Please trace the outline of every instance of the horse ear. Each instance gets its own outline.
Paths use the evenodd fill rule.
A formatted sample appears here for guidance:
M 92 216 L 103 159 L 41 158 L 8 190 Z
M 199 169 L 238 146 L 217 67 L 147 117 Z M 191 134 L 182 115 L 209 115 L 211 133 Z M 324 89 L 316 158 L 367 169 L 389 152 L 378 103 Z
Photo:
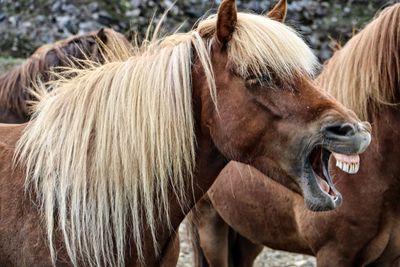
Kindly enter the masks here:
M 224 0 L 221 4 L 218 11 L 217 30 L 217 35 L 218 41 L 224 44 L 228 43 L 231 40 L 233 32 L 234 32 L 237 20 L 237 14 L 236 1 L 234 0 Z
M 279 0 L 279 2 L 274 6 L 272 10 L 267 13 L 267 17 L 269 17 L 269 18 L 283 23 L 285 20 L 287 12 L 287 0 Z
M 107 39 L 107 36 L 105 30 L 106 32 L 105 28 L 101 28 L 97 33 L 97 36 L 99 39 L 100 40 L 104 43 L 106 43 Z

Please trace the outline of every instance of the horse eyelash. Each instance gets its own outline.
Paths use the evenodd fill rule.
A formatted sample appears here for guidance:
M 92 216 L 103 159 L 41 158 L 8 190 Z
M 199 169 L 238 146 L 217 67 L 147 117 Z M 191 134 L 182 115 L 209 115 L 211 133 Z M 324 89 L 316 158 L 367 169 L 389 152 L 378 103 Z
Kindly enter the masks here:
M 266 85 L 270 83 L 271 83 L 272 79 L 270 75 L 268 74 L 267 74 L 260 77 L 259 77 L 256 75 L 250 75 L 250 76 L 246 78 L 246 82 L 250 84 L 253 84 Z

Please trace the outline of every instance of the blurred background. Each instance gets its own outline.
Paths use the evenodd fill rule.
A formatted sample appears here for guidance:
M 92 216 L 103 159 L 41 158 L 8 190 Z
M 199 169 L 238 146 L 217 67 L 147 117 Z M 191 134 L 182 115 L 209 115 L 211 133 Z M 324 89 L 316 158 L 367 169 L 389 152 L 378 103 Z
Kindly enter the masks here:
M 167 31 L 173 31 L 182 24 L 182 31 L 189 30 L 198 19 L 205 15 L 215 13 L 221 0 L 179 0 L 175 2 L 171 0 L 100 0 L 96 1 L 80 0 L 0 0 L 0 74 L 20 62 L 27 57 L 38 47 L 46 43 L 52 43 L 76 34 L 97 30 L 103 27 L 110 27 L 130 37 L 136 32 L 142 37 L 154 15 L 153 23 L 157 23 L 164 11 L 173 5 L 165 22 Z M 337 43 L 342 45 L 355 33 L 374 17 L 379 10 L 399 0 L 289 0 L 287 23 L 299 31 L 318 56 L 321 61 L 328 59 Z M 307 256 L 287 253 L 265 249 L 263 253 L 258 257 L 256 267 L 315 267 L 315 259 Z M 237 0 L 239 9 L 259 13 L 267 12 L 277 0 Z M 193 266 L 193 262 L 190 243 L 185 235 L 184 226 L 181 230 L 181 251 L 179 267 L 188 267 Z
M 133 32 L 144 33 L 154 14 L 156 23 L 163 12 L 175 2 L 171 0 L 100 0 L 96 1 L 78 0 L 0 0 L 0 58 L 24 58 L 31 54 L 37 47 L 45 43 L 51 43 L 69 36 L 98 29 L 105 26 L 129 35 Z M 302 33 L 308 43 L 315 51 L 320 59 L 325 60 L 330 57 L 334 40 L 343 43 L 356 31 L 362 27 L 383 7 L 397 1 L 393 0 L 376 0 L 372 1 L 364 0 L 289 0 L 288 17 L 287 23 L 294 27 Z M 170 12 L 166 21 L 167 29 L 171 31 L 183 23 L 183 30 L 188 30 L 201 16 L 215 12 L 221 0 L 177 0 Z M 257 13 L 268 11 L 276 1 L 236 0 L 240 10 L 250 10 Z

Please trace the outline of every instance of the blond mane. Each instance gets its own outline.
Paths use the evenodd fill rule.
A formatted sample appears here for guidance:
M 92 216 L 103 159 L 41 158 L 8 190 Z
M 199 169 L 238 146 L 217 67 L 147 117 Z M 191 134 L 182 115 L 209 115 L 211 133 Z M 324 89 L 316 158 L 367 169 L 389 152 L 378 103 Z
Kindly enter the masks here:
M 382 105 L 393 104 L 398 93 L 400 82 L 400 6 L 399 3 L 385 9 L 370 23 L 360 32 L 351 39 L 348 42 L 341 50 L 337 51 L 329 61 L 321 74 L 317 79 L 318 83 L 338 100 L 349 108 L 355 111 L 360 118 L 364 119 L 368 119 L 368 115 L 376 113 Z
M 55 89 L 42 96 L 32 120 L 27 127 L 17 145 L 16 160 L 26 170 L 26 188 L 37 192 L 45 218 L 52 258 L 55 263 L 54 233 L 57 228 L 62 232 L 66 249 L 73 265 L 83 262 L 90 266 L 123 266 L 128 242 L 134 241 L 139 259 L 143 261 L 143 246 L 144 230 L 152 235 L 154 248 L 158 251 L 156 226 L 159 221 L 170 225 L 169 204 L 172 194 L 176 196 L 183 209 L 190 193 L 195 165 L 195 151 L 196 145 L 193 114 L 191 75 L 193 56 L 202 64 L 211 94 L 216 102 L 215 78 L 210 57 L 216 24 L 216 18 L 212 17 L 200 23 L 198 28 L 188 33 L 178 34 L 144 43 L 134 49 L 129 59 L 121 61 L 110 61 L 103 65 L 84 69 L 68 70 L 68 77 L 73 71 L 75 78 L 54 80 L 49 86 Z M 264 17 L 239 13 L 237 27 L 229 48 L 229 58 L 239 74 L 245 76 L 249 71 L 259 74 L 269 71 L 289 81 L 295 73 L 312 73 L 316 64 L 314 55 L 298 35 L 287 26 Z

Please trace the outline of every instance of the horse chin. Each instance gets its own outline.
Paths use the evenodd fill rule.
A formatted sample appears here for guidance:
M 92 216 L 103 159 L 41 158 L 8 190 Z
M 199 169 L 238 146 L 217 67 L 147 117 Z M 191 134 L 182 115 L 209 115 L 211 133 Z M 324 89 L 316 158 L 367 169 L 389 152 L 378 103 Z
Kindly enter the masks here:
M 329 189 L 336 192 L 334 194 L 328 193 L 324 190 L 319 187 L 321 186 L 308 183 L 305 183 L 300 186 L 302 191 L 305 203 L 306 208 L 312 211 L 328 211 L 333 210 L 341 206 L 342 202 L 342 196 L 340 192 L 338 192 L 334 187 Z M 319 178 L 304 178 L 307 179 L 321 179 Z

